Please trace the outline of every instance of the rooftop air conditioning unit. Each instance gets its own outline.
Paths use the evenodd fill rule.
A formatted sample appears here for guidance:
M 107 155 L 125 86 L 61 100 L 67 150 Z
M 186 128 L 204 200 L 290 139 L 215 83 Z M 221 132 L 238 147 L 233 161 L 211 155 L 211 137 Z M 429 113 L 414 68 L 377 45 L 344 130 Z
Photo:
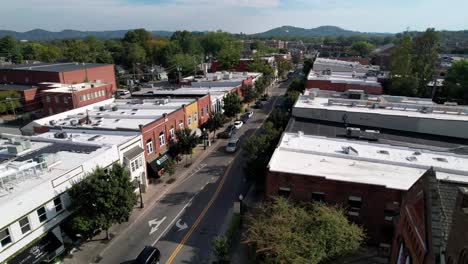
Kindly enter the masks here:
M 63 132 L 57 132 L 54 134 L 54 138 L 65 139 L 67 138 L 67 133 L 62 131 Z
M 55 126 L 57 122 L 55 121 L 57 120 L 50 120 L 49 123 L 51 126 Z
M 74 119 L 70 121 L 70 124 L 73 126 L 77 126 L 79 122 L 77 122 L 79 121 Z

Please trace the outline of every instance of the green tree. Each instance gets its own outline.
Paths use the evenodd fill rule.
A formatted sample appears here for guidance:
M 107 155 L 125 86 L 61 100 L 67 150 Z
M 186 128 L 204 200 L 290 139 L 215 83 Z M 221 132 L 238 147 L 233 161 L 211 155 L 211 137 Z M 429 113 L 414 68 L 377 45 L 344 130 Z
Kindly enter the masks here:
M 193 131 L 192 131 L 188 128 L 183 128 L 185 129 L 180 129 L 176 131 L 176 140 L 177 138 L 176 145 L 177 143 L 179 150 L 180 148 L 180 153 L 186 156 L 186 166 L 188 166 L 188 156 L 193 154 L 193 149 L 197 146 L 198 140 L 198 138 Z
M 183 53 L 190 54 L 201 54 L 203 53 L 202 48 L 199 41 L 191 32 L 185 30 L 183 31 L 178 31 L 174 32 L 170 39 L 172 41 L 178 44 L 178 45 L 181 49 Z
M 258 78 L 254 85 L 255 86 L 255 90 L 257 94 L 257 95 L 261 95 L 265 94 L 265 92 L 267 88 L 269 85 L 269 81 L 263 76 L 262 76 Z
M 229 93 L 223 98 L 224 105 L 223 107 L 225 116 L 230 118 L 234 117 L 239 113 L 241 112 L 242 108 L 242 104 L 241 99 L 239 95 L 235 93 Z
M 363 57 L 368 57 L 372 52 L 375 48 L 376 47 L 372 44 L 366 41 L 357 41 L 359 42 L 354 42 L 351 47 L 351 51 L 357 55 Z
M 391 80 L 389 89 L 389 93 L 393 95 L 406 96 L 416 96 L 418 87 L 418 80 L 413 74 L 413 59 L 412 55 L 413 45 L 411 38 L 407 35 L 406 35 L 399 39 L 398 45 L 399 46 L 392 50 L 390 60 Z
M 246 227 L 244 238 L 244 242 L 256 247 L 257 261 L 261 263 L 318 263 L 331 262 L 335 259 L 355 252 L 360 246 L 364 238 L 364 232 L 360 227 L 348 221 L 342 209 L 325 205 L 321 203 L 303 203 L 295 204 L 283 198 L 278 197 L 272 202 L 262 203 L 256 206 L 255 210 L 247 216 Z
M 284 107 L 289 111 L 291 111 L 293 106 L 297 100 L 300 94 L 300 92 L 293 90 L 291 90 L 286 93 L 284 97 Z
M 209 32 L 205 34 L 205 35 L 201 37 L 201 45 L 204 50 L 205 54 L 214 56 L 216 57 L 221 50 L 225 47 L 227 46 L 233 41 L 229 33 L 219 31 L 217 32 Z
M 89 175 L 81 181 L 72 186 L 69 192 L 71 203 L 70 209 L 75 212 L 76 216 L 72 220 L 72 228 L 78 233 L 88 240 L 100 230 L 105 230 L 108 239 L 110 238 L 108 230 L 113 224 L 128 221 L 133 208 L 137 202 L 137 198 L 134 192 L 134 186 L 130 180 L 130 174 L 128 170 L 121 165 L 116 163 L 112 167 L 108 173 L 102 168 L 97 168 Z
M 215 132 L 213 133 L 216 134 L 216 131 L 223 126 L 225 122 L 225 118 L 223 114 L 219 113 L 220 112 L 216 113 L 212 112 L 209 117 L 205 124 L 206 128 L 211 132 Z
M 23 59 L 21 48 L 18 42 L 12 37 L 8 35 L 0 39 L 0 56 L 5 57 L 7 61 L 8 60 L 14 63 L 21 63 Z
M 239 63 L 241 50 L 240 50 L 239 46 L 232 43 L 227 45 L 223 48 L 217 53 L 216 58 L 219 62 L 220 64 L 220 68 L 224 70 L 231 70 Z
M 0 113 L 4 113 L 11 112 L 15 113 L 16 110 L 22 106 L 21 101 L 21 96 L 18 92 L 14 91 L 0 91 Z
M 230 245 L 228 238 L 225 236 L 217 236 L 212 242 L 212 249 L 213 253 L 217 258 L 220 263 L 226 262 L 229 255 Z
M 279 78 L 283 78 L 282 79 L 286 78 L 288 72 L 292 69 L 292 65 L 290 61 L 285 59 L 279 59 L 278 61 L 277 59 L 277 64 L 278 74 Z
M 93 60 L 92 55 L 90 52 L 88 45 L 82 40 L 72 40 L 68 41 L 67 46 L 64 53 L 64 57 L 70 61 L 77 62 L 92 62 Z
M 429 28 L 422 34 L 418 36 L 414 39 L 413 50 L 414 57 L 413 58 L 413 68 L 412 66 L 413 73 L 418 80 L 418 96 L 428 97 L 431 96 L 430 92 L 427 88 L 427 84 L 433 79 L 435 74 L 436 64 L 438 58 L 439 38 L 438 34 L 433 28 Z
M 142 46 L 136 43 L 133 43 L 129 45 L 127 51 L 127 58 L 126 56 L 127 65 L 132 67 L 136 64 L 140 63 L 144 63 L 146 59 L 146 53 Z
M 262 73 L 265 79 L 270 80 L 274 77 L 274 69 L 264 60 L 259 56 L 254 56 L 253 60 L 255 60 L 247 66 L 247 69 L 252 72 L 257 72 Z
M 312 68 L 313 68 L 314 61 L 311 59 L 308 59 L 304 60 L 304 61 L 302 70 L 305 76 L 307 76 Z
M 179 67 L 183 76 L 188 75 L 192 75 L 196 74 L 195 70 L 197 66 L 197 61 L 199 61 L 197 57 L 192 55 L 180 53 L 172 56 L 169 60 L 169 64 L 174 66 L 172 72 L 176 72 Z
M 293 79 L 293 80 L 288 88 L 288 91 L 296 91 L 300 93 L 303 93 L 305 91 L 304 80 L 304 79 L 297 78 Z
M 244 98 L 244 103 L 246 103 L 248 104 L 252 102 L 256 99 L 257 99 L 258 95 L 258 94 L 255 88 L 251 85 L 246 85 L 242 87 L 242 91 Z
M 444 82 L 445 88 L 443 91 L 443 95 L 447 97 L 448 100 L 462 100 L 464 104 L 468 104 L 468 60 L 463 60 L 454 62 L 452 66 L 449 70 L 446 77 Z

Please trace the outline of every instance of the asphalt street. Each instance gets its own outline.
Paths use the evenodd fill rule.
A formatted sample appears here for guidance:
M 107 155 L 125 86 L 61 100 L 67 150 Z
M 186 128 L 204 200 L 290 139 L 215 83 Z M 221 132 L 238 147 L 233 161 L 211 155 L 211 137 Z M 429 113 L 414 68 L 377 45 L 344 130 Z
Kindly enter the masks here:
M 136 221 L 132 223 L 128 229 L 112 240 L 101 256 L 103 256 L 99 263 L 131 263 L 146 245 L 155 245 L 161 252 L 161 263 L 208 263 L 211 249 L 211 242 L 221 231 L 227 221 L 234 202 L 238 200 L 239 194 L 245 194 L 248 189 L 247 183 L 244 178 L 244 169 L 245 159 L 240 148 L 236 153 L 230 154 L 223 151 L 228 140 L 218 139 L 224 141 L 198 164 L 194 164 L 191 176 L 180 182 L 174 182 L 178 185 L 169 192 L 158 202 L 146 210 L 145 214 Z M 270 89 L 271 98 L 262 109 L 254 110 L 254 115 L 235 133 L 242 141 L 256 131 L 276 103 L 277 99 L 286 91 L 287 82 Z

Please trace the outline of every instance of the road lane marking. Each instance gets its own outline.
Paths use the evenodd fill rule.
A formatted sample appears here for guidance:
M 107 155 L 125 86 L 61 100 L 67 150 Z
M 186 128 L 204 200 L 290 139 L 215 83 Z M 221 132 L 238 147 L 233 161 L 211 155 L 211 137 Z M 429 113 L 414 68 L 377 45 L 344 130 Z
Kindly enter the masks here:
M 166 216 L 164 217 L 160 220 L 158 221 L 157 219 L 153 219 L 149 221 L 148 222 L 149 227 L 151 227 L 151 230 L 149 234 L 150 236 L 155 232 L 157 231 L 160 225 L 164 222 L 167 217 Z
M 198 217 L 187 233 L 170 256 L 166 262 L 166 264 L 172 264 L 173 261 L 192 234 L 214 202 L 218 196 L 224 184 L 228 174 L 230 171 L 236 159 L 241 152 L 238 152 L 233 158 L 222 177 L 222 178 L 216 190 L 211 199 L 207 205 Z M 265 123 L 267 118 L 271 113 L 275 109 L 273 108 L 267 113 L 265 118 L 256 129 L 256 130 Z M 273 102 L 273 107 L 279 98 L 278 95 Z M 256 133 L 252 133 L 253 136 Z
M 168 230 L 172 227 L 174 223 L 180 216 L 185 210 L 188 206 L 190 206 L 193 200 L 198 193 L 197 193 L 189 200 L 179 212 L 176 216 L 162 232 L 159 236 L 152 244 L 152 246 L 154 246 Z
M 187 223 L 183 223 L 182 220 L 183 219 L 179 219 L 176 223 L 176 227 L 180 229 L 177 232 L 181 231 L 188 228 L 188 227 Z
M 230 171 L 234 162 L 235 158 L 234 159 L 228 166 L 228 167 L 223 176 L 220 183 L 211 199 L 207 205 L 196 220 L 182 240 L 178 245 L 169 258 L 166 262 L 166 264 L 171 264 L 179 252 L 190 237 L 191 235 L 204 217 L 208 210 L 212 205 L 216 199 L 220 192 L 223 186 L 228 174 Z M 235 156 L 236 158 L 239 153 Z

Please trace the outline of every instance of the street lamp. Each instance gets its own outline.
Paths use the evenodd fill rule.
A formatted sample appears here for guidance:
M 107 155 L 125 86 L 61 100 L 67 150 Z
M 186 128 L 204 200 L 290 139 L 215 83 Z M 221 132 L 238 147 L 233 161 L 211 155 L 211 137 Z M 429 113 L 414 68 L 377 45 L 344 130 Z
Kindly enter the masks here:
M 142 197 L 141 185 L 141 181 L 139 177 L 137 176 L 134 178 L 136 183 L 137 184 L 139 189 L 140 203 L 140 208 L 144 208 L 144 205 Z
M 239 205 L 240 209 L 239 207 L 240 215 L 239 213 L 240 217 L 240 226 L 242 226 L 242 222 L 243 206 L 243 200 L 244 198 L 242 194 L 240 194 L 238 198 L 239 198 Z

